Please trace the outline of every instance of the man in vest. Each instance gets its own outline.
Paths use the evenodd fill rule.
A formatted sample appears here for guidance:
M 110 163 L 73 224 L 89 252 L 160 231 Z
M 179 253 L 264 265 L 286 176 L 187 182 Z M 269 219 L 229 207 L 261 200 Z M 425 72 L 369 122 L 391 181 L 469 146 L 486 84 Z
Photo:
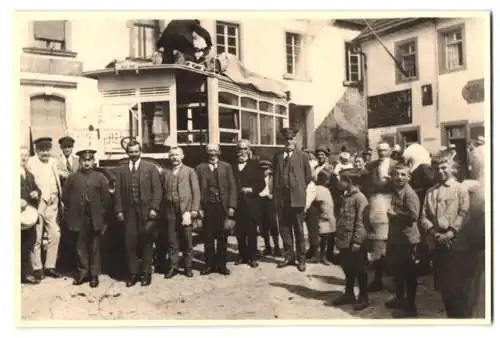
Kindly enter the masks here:
M 162 189 L 159 171 L 153 163 L 141 159 L 142 146 L 139 142 L 132 140 L 126 146 L 129 161 L 118 168 L 115 186 L 115 210 L 118 221 L 124 222 L 125 245 L 129 275 L 126 286 L 131 287 L 140 281 L 142 286 L 147 286 L 151 284 L 152 272 L 154 229 L 153 225 L 157 220 L 162 198 Z M 141 258 L 141 267 L 137 262 Z
M 164 178 L 164 191 L 163 196 L 166 208 L 165 210 L 167 233 L 166 239 L 170 261 L 170 268 L 165 274 L 165 278 L 171 278 L 178 274 L 180 244 L 182 244 L 184 265 L 184 273 L 189 278 L 193 278 L 192 265 L 192 251 L 193 247 L 192 238 L 192 221 L 198 214 L 200 207 L 200 191 L 198 179 L 195 170 L 183 164 L 184 153 L 181 147 L 171 147 L 169 154 L 169 158 L 172 166 L 163 172 Z
M 201 208 L 200 213 L 203 218 L 203 231 L 206 268 L 200 274 L 205 275 L 217 272 L 224 275 L 230 275 L 230 270 L 226 267 L 227 259 L 228 233 L 224 227 L 226 220 L 234 218 L 237 205 L 237 188 L 233 170 L 230 164 L 219 159 L 220 153 L 220 149 L 218 145 L 214 144 L 209 144 L 206 148 L 208 157 L 208 161 L 197 166 L 196 171 L 198 175 L 200 186 L 200 198 Z M 217 251 L 215 251 L 215 242 L 217 242 Z

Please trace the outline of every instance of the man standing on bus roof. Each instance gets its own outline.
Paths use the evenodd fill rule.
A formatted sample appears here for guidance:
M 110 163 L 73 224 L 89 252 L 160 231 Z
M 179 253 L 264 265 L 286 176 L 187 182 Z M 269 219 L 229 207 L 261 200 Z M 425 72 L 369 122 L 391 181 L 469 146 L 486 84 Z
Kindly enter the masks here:
M 306 269 L 305 263 L 306 259 L 305 255 L 304 220 L 304 210 L 306 203 L 306 190 L 307 186 L 312 180 L 312 172 L 307 154 L 297 148 L 296 130 L 292 128 L 283 128 L 282 133 L 286 141 L 286 145 L 285 149 L 276 154 L 273 160 L 273 197 L 278 214 L 280 231 L 284 244 L 285 260 L 278 264 L 278 268 L 282 268 L 286 266 L 295 264 L 295 259 L 298 258 L 298 270 L 302 272 Z M 294 238 L 295 242 L 296 251 L 294 254 Z
M 159 171 L 155 165 L 141 158 L 142 147 L 140 143 L 132 139 L 125 147 L 130 161 L 118 167 L 115 184 L 115 210 L 118 221 L 124 222 L 125 244 L 129 274 L 129 278 L 126 283 L 127 287 L 132 287 L 140 280 L 142 286 L 147 286 L 151 284 L 153 254 L 154 224 L 157 220 L 162 199 L 162 188 Z M 139 268 L 138 262 L 138 251 L 143 262 Z

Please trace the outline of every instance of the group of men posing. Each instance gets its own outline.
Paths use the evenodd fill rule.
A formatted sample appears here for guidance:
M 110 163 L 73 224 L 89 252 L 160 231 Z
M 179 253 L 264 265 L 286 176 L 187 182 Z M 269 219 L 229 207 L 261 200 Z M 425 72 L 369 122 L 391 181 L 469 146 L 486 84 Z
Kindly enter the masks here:
M 64 174 L 73 165 L 65 152 L 65 142 L 74 142 L 68 137 L 60 141 L 64 153 L 57 167 L 50 158 L 51 139 L 43 138 L 35 141 L 37 155 L 27 160 L 27 152 L 22 149 L 21 210 L 29 204 L 39 209 L 40 221 L 35 227 L 22 231 L 23 282 L 38 283 L 45 276 L 60 277 L 55 268 L 59 243 L 58 207 L 63 213 L 68 229 L 78 233 L 76 247 L 78 259 L 74 285 L 89 282 L 91 287 L 98 287 L 101 261 L 99 239 L 105 227 L 105 215 L 108 210 L 114 210 L 116 220 L 123 225 L 128 277 L 125 284 L 129 287 L 139 283 L 143 286 L 151 285 L 154 237 L 157 231 L 168 248 L 168 267 L 164 272 L 165 278 L 172 278 L 182 270 L 178 253 L 182 252 L 184 275 L 192 278 L 192 229 L 201 221 L 201 231 L 204 244 L 205 265 L 200 274 L 230 274 L 227 264 L 228 237 L 234 230 L 238 243 L 238 257 L 235 263 L 257 267 L 257 237 L 259 224 L 266 244 L 266 254 L 280 255 L 278 230 L 283 242 L 284 259 L 277 264 L 278 268 L 295 265 L 300 272 L 305 271 L 307 258 L 328 264 L 328 259 L 341 265 L 346 276 L 345 294 L 332 302 L 336 306 L 354 303 L 354 309 L 361 310 L 369 306 L 368 292 L 382 290 L 382 275 L 391 271 L 396 284 L 396 296 L 386 304 L 405 316 L 417 316 L 415 301 L 418 277 L 422 269 L 422 262 L 432 256 L 436 288 L 442 292 L 447 313 L 451 316 L 468 316 L 464 298 L 456 300 L 457 292 L 463 293 L 463 282 L 459 288 L 442 284 L 450 281 L 449 276 L 457 276 L 455 252 L 474 251 L 478 257 L 484 248 L 484 204 L 482 228 L 478 225 L 464 237 L 462 228 L 470 229 L 469 195 L 465 186 L 455 180 L 456 166 L 449 154 L 442 154 L 432 167 L 429 153 L 417 143 L 407 148 L 400 161 L 390 160 L 390 146 L 383 142 L 377 147 L 379 158 L 361 169 L 346 165 L 340 169 L 329 164 L 329 149 L 321 146 L 316 150 L 317 164 L 312 166 L 308 154 L 296 147 L 296 129 L 286 128 L 282 130 L 287 145 L 273 157 L 272 161 L 252 159 L 249 140 L 238 141 L 237 160 L 232 164 L 220 160 L 220 146 L 213 144 L 206 145 L 207 160 L 193 169 L 183 164 L 183 150 L 173 146 L 168 154 L 172 166 L 162 170 L 149 161 L 141 159 L 141 144 L 132 139 L 126 146 L 129 161 L 117 169 L 112 190 L 106 177 L 95 169 L 94 150 L 83 150 L 77 153 L 79 170 L 68 176 Z M 48 235 L 47 253 L 44 270 L 40 258 L 41 237 L 44 227 Z M 471 280 L 475 271 L 472 262 L 469 270 L 460 269 L 459 279 Z M 375 278 L 369 287 L 367 269 L 370 262 L 375 268 Z M 309 247 L 307 253 L 303 222 L 307 222 Z M 359 296 L 353 295 L 356 280 L 359 285 Z M 273 238 L 274 250 L 269 242 Z M 477 217 L 481 211 L 472 213 Z

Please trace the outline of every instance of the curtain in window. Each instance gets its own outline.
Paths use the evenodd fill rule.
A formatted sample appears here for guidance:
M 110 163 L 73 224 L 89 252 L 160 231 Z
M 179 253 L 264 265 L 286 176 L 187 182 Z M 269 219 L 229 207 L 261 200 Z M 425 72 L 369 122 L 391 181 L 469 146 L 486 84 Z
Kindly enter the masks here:
M 274 140 L 273 141 L 274 135 L 274 128 L 273 123 L 274 125 L 273 117 L 271 116 L 261 115 L 260 118 L 260 134 L 261 132 L 260 138 L 261 144 L 268 145 L 272 145 Z
M 453 43 L 455 44 L 449 44 L 447 47 L 447 65 L 448 69 L 454 69 L 460 66 L 461 64 L 460 49 L 461 51 L 461 44 L 457 43 Z
M 65 21 L 34 21 L 34 34 L 35 38 L 59 41 L 65 41 Z
M 258 121 L 257 114 L 252 112 L 246 111 L 241 111 L 242 136 L 244 138 L 249 139 L 252 144 L 259 144 L 258 131 Z

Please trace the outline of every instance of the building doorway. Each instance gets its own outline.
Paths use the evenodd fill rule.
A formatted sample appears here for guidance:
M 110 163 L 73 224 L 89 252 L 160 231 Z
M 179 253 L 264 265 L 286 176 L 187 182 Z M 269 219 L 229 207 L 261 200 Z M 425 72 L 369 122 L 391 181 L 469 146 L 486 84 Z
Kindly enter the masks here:
M 289 126 L 296 129 L 298 131 L 297 136 L 297 147 L 303 149 L 314 146 L 309 141 L 309 135 L 308 135 L 310 127 L 308 125 L 308 115 L 311 110 L 311 106 L 307 106 L 301 105 L 290 104 L 289 111 Z
M 416 143 L 420 143 L 420 128 L 418 127 L 413 127 L 410 129 L 402 129 L 398 130 L 398 142 L 402 148 L 403 149 L 405 149 L 412 144 Z
M 467 124 L 458 124 L 454 125 L 450 125 L 444 126 L 444 137 L 442 141 L 444 146 L 448 146 L 452 144 L 456 147 L 456 153 L 455 161 L 460 165 L 459 172 L 459 176 L 464 177 L 467 172 L 468 164 L 468 153 L 467 149 L 468 145 L 467 128 Z

